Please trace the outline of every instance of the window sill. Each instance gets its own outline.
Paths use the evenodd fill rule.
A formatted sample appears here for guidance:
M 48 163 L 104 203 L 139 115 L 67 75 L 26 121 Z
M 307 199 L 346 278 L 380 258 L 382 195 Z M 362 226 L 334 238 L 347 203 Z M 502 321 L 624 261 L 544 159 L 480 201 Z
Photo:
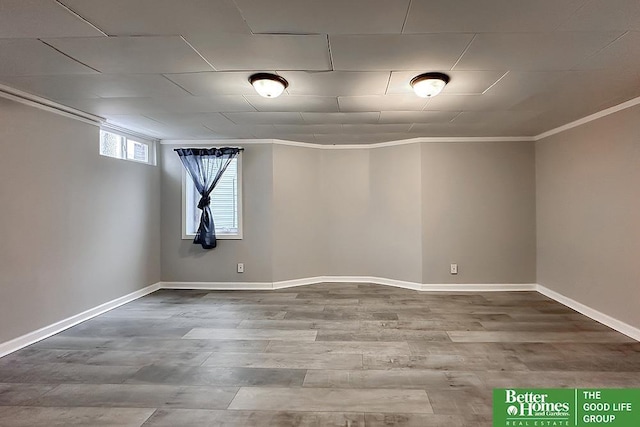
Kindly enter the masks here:
M 243 238 L 242 234 L 235 234 L 231 235 L 223 234 L 216 234 L 216 239 L 219 240 L 242 240 Z M 195 235 L 182 234 L 182 240 L 193 240 L 195 237 Z

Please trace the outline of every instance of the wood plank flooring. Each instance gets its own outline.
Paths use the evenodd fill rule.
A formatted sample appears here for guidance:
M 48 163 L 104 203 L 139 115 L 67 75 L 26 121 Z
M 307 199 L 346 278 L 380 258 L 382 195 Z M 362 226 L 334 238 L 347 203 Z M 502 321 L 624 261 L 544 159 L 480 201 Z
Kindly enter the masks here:
M 10 355 L 0 359 L 0 426 L 173 426 L 292 426 L 490 426 L 493 387 L 640 387 L 640 344 L 535 292 L 457 293 L 424 293 L 376 285 L 327 283 L 278 291 L 160 291 L 123 306 Z

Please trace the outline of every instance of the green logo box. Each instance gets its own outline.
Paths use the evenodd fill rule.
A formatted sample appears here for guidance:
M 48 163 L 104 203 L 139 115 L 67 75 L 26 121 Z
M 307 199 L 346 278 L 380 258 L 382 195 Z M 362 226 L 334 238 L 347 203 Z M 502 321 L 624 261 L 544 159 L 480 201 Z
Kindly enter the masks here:
M 640 427 L 640 389 L 493 389 L 493 427 L 500 427 L 616 427 Z

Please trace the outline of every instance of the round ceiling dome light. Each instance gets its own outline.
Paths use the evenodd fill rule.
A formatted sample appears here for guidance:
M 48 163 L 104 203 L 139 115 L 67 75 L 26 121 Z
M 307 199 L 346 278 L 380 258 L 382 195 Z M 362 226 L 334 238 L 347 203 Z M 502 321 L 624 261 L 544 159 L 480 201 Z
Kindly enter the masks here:
M 410 83 L 417 95 L 424 98 L 432 97 L 439 94 L 450 80 L 449 76 L 445 74 L 436 72 L 429 72 L 417 76 L 412 79 Z
M 258 73 L 249 77 L 249 81 L 252 85 L 258 94 L 266 98 L 275 98 L 281 95 L 284 90 L 288 87 L 288 82 L 283 77 L 268 73 Z

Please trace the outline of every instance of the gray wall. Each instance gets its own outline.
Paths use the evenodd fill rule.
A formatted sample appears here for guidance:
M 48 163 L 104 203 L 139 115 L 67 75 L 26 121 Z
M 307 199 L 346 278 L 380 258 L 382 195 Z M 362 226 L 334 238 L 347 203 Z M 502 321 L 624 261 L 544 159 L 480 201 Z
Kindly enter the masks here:
M 320 276 L 326 274 L 327 239 L 325 229 L 325 219 L 321 188 L 324 171 L 322 167 L 322 152 L 318 150 L 291 146 L 273 145 L 273 212 L 272 221 L 273 257 L 273 281 L 279 281 Z
M 369 211 L 370 219 L 369 240 L 370 249 L 369 268 L 371 276 L 422 283 L 422 231 L 421 216 L 422 206 L 421 183 L 421 156 L 422 144 L 410 144 L 370 150 L 370 198 Z
M 547 138 L 536 143 L 538 258 L 537 276 L 540 284 L 584 304 L 636 327 L 640 327 L 640 265 L 638 259 L 640 249 L 640 107 L 634 107 Z
M 71 316 L 160 281 L 160 239 L 158 233 L 160 225 L 160 168 L 103 157 L 98 154 L 99 135 L 97 127 L 0 98 L 0 342 L 4 342 Z
M 424 144 L 417 143 L 374 149 L 346 149 L 328 150 L 278 145 L 246 145 L 244 155 L 244 240 L 222 240 L 214 251 L 204 251 L 181 237 L 181 165 L 171 146 L 162 147 L 163 165 L 162 276 L 164 281 L 193 282 L 272 282 L 320 276 L 372 276 L 421 283 L 535 283 L 535 179 L 533 143 L 458 143 Z M 450 262 L 457 262 L 461 268 L 458 276 L 449 276 Z M 245 262 L 245 274 L 236 273 L 236 262 Z
M 323 171 L 321 196 L 325 218 L 324 236 L 327 241 L 327 261 L 325 267 L 325 275 L 338 276 L 363 276 L 370 275 L 370 245 L 371 233 L 369 225 L 370 218 L 369 214 L 370 196 L 369 172 L 370 168 L 369 160 L 370 150 L 357 150 L 322 150 L 322 165 Z
M 431 143 L 422 145 L 423 283 L 536 283 L 535 179 L 534 148 L 532 143 L 515 142 L 475 143 Z M 453 276 L 449 271 L 451 262 L 459 265 L 459 275 Z
M 200 246 L 192 244 L 192 240 L 183 240 L 181 232 L 182 199 L 181 198 L 182 166 L 178 157 L 172 150 L 177 147 L 165 145 L 161 147 L 162 167 L 162 281 L 197 282 L 272 282 L 273 272 L 272 252 L 273 248 L 272 228 L 273 200 L 273 154 L 271 145 L 248 145 L 242 155 L 243 179 L 243 228 L 244 240 L 220 240 L 215 250 L 203 250 Z M 236 271 L 236 265 L 240 262 L 245 263 L 245 273 L 239 275 Z

